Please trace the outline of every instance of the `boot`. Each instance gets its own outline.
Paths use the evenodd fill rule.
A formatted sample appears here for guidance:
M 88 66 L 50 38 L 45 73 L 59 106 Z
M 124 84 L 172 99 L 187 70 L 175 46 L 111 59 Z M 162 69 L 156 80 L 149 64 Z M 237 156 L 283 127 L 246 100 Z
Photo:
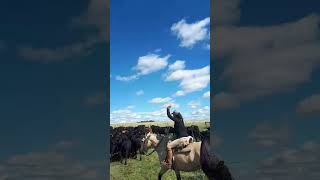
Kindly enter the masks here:
M 172 163 L 173 154 L 171 149 L 168 149 L 167 151 L 167 155 L 165 161 L 164 160 L 162 164 L 164 165 L 169 169 L 171 169 Z

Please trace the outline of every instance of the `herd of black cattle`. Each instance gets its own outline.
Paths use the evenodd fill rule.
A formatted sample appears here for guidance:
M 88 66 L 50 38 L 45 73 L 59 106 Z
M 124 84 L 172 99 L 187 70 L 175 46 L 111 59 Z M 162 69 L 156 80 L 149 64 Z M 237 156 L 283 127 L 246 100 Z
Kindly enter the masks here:
M 122 163 L 124 159 L 124 164 L 127 164 L 127 158 L 138 158 L 138 154 L 140 156 L 139 158 L 141 161 L 141 156 L 146 153 L 146 143 L 142 141 L 144 139 L 149 127 L 147 127 L 144 125 L 140 125 L 136 127 L 120 127 L 114 128 L 110 125 L 110 137 L 111 141 L 110 146 L 110 158 L 111 162 L 118 161 Z M 210 132 L 210 127 L 204 131 L 200 131 L 198 126 L 194 125 L 187 127 L 188 134 L 193 137 L 197 141 L 201 141 L 204 136 Z M 163 135 L 169 135 L 174 133 L 174 127 L 163 127 L 152 125 L 150 127 L 153 133 Z

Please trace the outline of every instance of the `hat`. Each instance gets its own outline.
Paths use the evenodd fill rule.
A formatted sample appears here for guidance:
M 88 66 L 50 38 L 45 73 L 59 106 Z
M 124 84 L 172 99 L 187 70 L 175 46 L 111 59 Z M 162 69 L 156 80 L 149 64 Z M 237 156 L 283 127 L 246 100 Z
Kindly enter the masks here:
M 174 114 L 178 114 L 179 112 L 175 110 L 171 113 Z

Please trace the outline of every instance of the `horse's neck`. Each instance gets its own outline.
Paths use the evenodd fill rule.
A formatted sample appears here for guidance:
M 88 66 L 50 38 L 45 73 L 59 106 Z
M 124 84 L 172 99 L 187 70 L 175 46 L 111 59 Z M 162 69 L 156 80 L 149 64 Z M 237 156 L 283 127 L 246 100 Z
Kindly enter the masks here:
M 152 141 L 154 141 L 153 147 L 157 153 L 160 161 L 163 161 L 166 157 L 166 142 L 159 140 L 157 138 L 156 134 L 154 134 L 148 133 L 149 136 L 150 134 L 149 139 Z M 163 136 L 162 138 L 164 138 Z
M 157 149 L 156 151 L 158 155 L 159 160 L 162 161 L 166 159 L 166 150 L 164 149 L 159 149 L 161 148 Z
M 154 142 L 152 143 L 154 147 L 157 146 L 157 143 L 158 145 L 159 141 L 156 136 L 155 134 L 151 134 L 149 139 Z
M 165 141 L 163 141 L 157 140 L 157 146 L 156 151 L 158 155 L 159 160 L 162 161 L 166 159 L 166 155 L 167 153 L 166 149 L 166 145 Z M 161 144 L 158 144 L 159 143 Z

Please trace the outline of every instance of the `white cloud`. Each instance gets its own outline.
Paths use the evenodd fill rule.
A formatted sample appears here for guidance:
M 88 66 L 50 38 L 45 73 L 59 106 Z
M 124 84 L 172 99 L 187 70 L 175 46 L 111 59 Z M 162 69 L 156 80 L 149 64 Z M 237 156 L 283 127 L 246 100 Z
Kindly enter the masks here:
M 174 96 L 182 96 L 192 92 L 199 91 L 207 87 L 210 82 L 210 69 L 209 65 L 199 69 L 189 70 L 177 70 L 170 73 L 166 76 L 165 80 L 168 81 L 180 81 L 180 86 L 182 90 L 177 91 Z
M 181 40 L 180 45 L 182 47 L 191 48 L 198 42 L 203 40 L 208 39 L 209 35 L 208 25 L 210 24 L 210 18 L 208 17 L 204 19 L 190 24 L 187 23 L 185 19 L 180 20 L 179 22 L 175 23 L 171 26 L 171 31 L 176 35 L 179 40 Z
M 238 103 L 248 102 L 256 99 L 281 93 L 286 93 L 294 90 L 299 86 L 312 81 L 314 71 L 318 70 L 320 62 L 320 45 L 318 39 L 320 30 L 319 28 L 320 16 L 316 14 L 312 14 L 290 22 L 285 22 L 280 24 L 263 26 L 248 26 L 236 27 L 232 26 L 226 27 L 219 27 L 214 28 L 214 33 L 216 37 L 215 53 L 218 58 L 228 57 L 228 61 L 223 63 L 224 71 L 216 78 L 227 84 L 225 91 L 237 99 Z
M 288 143 L 290 136 L 290 130 L 288 126 L 289 125 L 280 126 L 278 123 L 276 126 L 263 122 L 265 123 L 258 124 L 249 134 L 249 138 L 252 139 L 255 144 L 262 147 L 273 147 L 275 146 L 280 147 L 281 145 L 285 145 Z
M 140 90 L 135 93 L 137 94 L 135 95 L 140 96 L 144 94 L 144 91 L 142 90 Z
M 137 71 L 134 75 L 126 76 L 116 76 L 116 80 L 123 81 L 131 81 L 139 79 L 139 78 L 141 75 L 145 75 L 158 71 L 167 67 L 168 63 L 168 59 L 169 59 L 171 55 L 167 55 L 162 57 L 160 55 L 151 53 L 147 55 L 139 57 L 138 61 L 136 66 L 133 67 L 133 69 Z
M 88 5 L 86 11 L 79 16 L 72 18 L 71 25 L 75 27 L 79 26 L 83 29 L 87 29 L 89 28 L 93 30 L 81 41 L 72 41 L 68 44 L 62 44 L 55 47 L 40 47 L 36 45 L 30 45 L 29 43 L 18 48 L 18 54 L 25 59 L 30 61 L 44 63 L 48 63 L 61 62 L 66 60 L 70 60 L 74 58 L 80 59 L 84 58 L 92 53 L 95 49 L 98 44 L 108 42 L 109 38 L 108 33 L 109 29 L 107 26 L 109 19 L 107 16 L 106 10 L 108 7 L 108 3 L 104 0 L 90 0 Z M 1 50 L 1 43 L 0 48 Z
M 127 109 L 132 109 L 136 107 L 133 105 L 129 105 L 131 106 L 127 106 Z
M 205 106 L 202 108 L 200 108 L 196 110 L 191 112 L 191 118 L 194 119 L 210 119 L 210 110 L 209 106 Z
M 210 50 L 210 45 L 209 42 L 206 46 L 207 49 Z
M 128 106 L 127 108 L 115 110 L 111 112 L 110 117 L 111 122 L 124 122 L 122 123 L 131 122 L 135 122 L 139 120 L 141 120 L 142 116 L 141 115 L 137 113 L 132 111 L 133 107 L 134 106 Z
M 275 153 L 270 155 L 257 164 L 257 168 L 256 173 L 260 176 L 256 179 L 288 180 L 313 179 L 319 179 L 319 175 L 320 151 L 320 145 L 318 141 L 308 140 L 301 144 L 295 147 L 285 148 L 280 151 L 276 151 Z
M 172 100 L 170 97 L 161 98 L 159 97 L 155 97 L 157 98 L 153 98 L 153 99 L 149 101 L 149 103 L 158 104 L 166 103 Z
M 167 105 L 171 104 L 173 108 L 179 108 L 179 104 L 171 103 L 166 103 L 168 104 L 164 104 L 160 109 L 148 112 L 134 112 L 132 108 L 126 108 L 115 110 L 110 113 L 110 119 L 112 124 L 118 123 L 122 123 L 139 122 L 143 120 L 154 120 L 158 121 L 167 120 L 168 118 L 166 113 L 166 109 Z
M 166 117 L 166 111 L 163 107 L 162 109 L 150 112 L 147 113 L 149 116 L 154 118 L 161 117 Z
M 181 69 L 184 69 L 185 67 L 185 61 L 179 60 L 176 61 L 172 64 L 169 65 L 169 71 L 173 71 Z
M 166 121 L 168 121 L 167 112 L 166 108 L 170 105 L 176 110 L 180 108 L 180 105 L 171 100 L 169 102 L 161 104 L 160 108 L 155 110 L 143 112 L 139 111 L 140 112 L 134 111 L 133 107 L 131 109 L 127 107 L 122 109 L 115 110 L 110 113 L 110 117 L 111 121 L 112 124 L 121 123 L 139 122 L 145 120 Z M 190 112 L 191 111 L 186 111 L 182 112 L 184 118 L 190 120 L 206 120 L 210 119 L 210 110 L 209 106 L 200 107 L 200 104 L 197 108 Z
M 140 77 L 137 75 L 133 75 L 129 76 L 116 76 L 116 80 L 123 81 L 130 81 L 138 79 Z
M 179 109 L 178 108 L 181 106 L 179 104 L 171 102 L 167 103 L 162 106 L 163 108 L 167 108 L 169 105 L 173 108 Z
M 210 91 L 208 91 L 203 94 L 203 98 L 210 98 Z
M 19 48 L 18 51 L 19 55 L 27 60 L 29 60 L 35 62 L 49 63 L 56 62 L 61 62 L 65 60 L 69 60 L 75 57 L 80 58 L 88 56 L 92 51 L 97 43 L 97 41 L 95 40 L 88 39 L 88 40 L 80 42 L 76 42 L 69 44 L 60 46 L 55 48 L 39 47 L 34 47 L 29 45 L 25 45 Z
M 143 56 L 139 57 L 137 65 L 133 68 L 135 69 L 142 75 L 146 75 L 160 70 L 165 68 L 168 64 L 168 60 L 170 57 L 170 55 L 169 55 L 162 57 L 156 54 L 150 54 Z
M 183 91 L 180 90 L 176 92 L 173 96 L 173 97 L 180 96 L 184 96 L 186 93 Z
M 193 101 L 195 100 L 191 101 L 187 104 L 189 108 L 195 109 L 199 107 L 201 105 L 199 101 Z

